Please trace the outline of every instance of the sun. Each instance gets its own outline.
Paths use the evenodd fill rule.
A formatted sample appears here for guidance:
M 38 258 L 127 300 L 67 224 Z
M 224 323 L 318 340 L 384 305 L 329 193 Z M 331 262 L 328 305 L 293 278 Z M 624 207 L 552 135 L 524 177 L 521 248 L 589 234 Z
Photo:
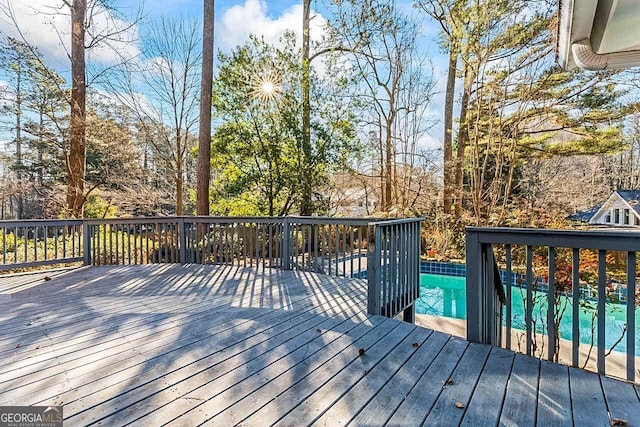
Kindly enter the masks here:
M 279 75 L 274 71 L 269 70 L 267 71 L 262 71 L 253 75 L 251 82 L 251 94 L 257 99 L 264 102 L 272 100 L 277 97 L 281 90 Z

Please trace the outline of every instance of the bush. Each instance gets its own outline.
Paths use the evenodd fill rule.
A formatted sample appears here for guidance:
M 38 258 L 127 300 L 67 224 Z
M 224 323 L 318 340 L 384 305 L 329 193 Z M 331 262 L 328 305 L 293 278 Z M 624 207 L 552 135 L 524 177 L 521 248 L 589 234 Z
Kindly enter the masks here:
M 15 248 L 16 241 L 15 236 L 14 234 L 10 232 L 5 234 L 5 230 L 0 230 L 0 252 L 3 252 L 2 247 L 4 243 L 5 247 L 4 245 L 4 251 L 7 252 L 13 252 Z
M 92 194 L 87 199 L 84 206 L 84 217 L 87 218 L 97 219 L 108 218 L 115 218 L 117 211 L 117 207 L 113 205 L 109 202 L 98 195 Z

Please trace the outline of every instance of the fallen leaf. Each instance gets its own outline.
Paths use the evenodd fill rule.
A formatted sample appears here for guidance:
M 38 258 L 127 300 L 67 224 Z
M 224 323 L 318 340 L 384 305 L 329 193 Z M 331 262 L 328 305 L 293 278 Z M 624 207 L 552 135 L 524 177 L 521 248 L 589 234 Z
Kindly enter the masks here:
M 461 409 L 465 407 L 465 405 L 464 404 L 460 402 L 456 402 L 455 405 L 455 407 Z
M 361 348 L 358 350 L 359 356 L 363 356 L 365 354 L 366 350 Z
M 52 280 L 51 277 L 47 276 L 46 275 L 43 279 L 44 281 L 48 281 Z
M 420 345 L 416 342 L 415 342 L 411 345 L 415 348 L 418 348 L 419 346 Z
M 618 418 L 613 418 L 611 421 L 611 426 L 626 426 L 628 425 L 628 421 L 624 419 Z

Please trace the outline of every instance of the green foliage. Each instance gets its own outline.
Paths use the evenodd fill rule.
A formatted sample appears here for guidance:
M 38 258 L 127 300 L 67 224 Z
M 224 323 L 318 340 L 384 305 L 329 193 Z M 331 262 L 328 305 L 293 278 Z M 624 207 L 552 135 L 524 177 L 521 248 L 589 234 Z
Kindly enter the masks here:
M 4 251 L 9 252 L 13 252 L 16 246 L 16 239 L 14 233 L 6 233 L 2 230 L 0 230 L 0 247 L 4 247 Z
M 295 46 L 295 36 L 290 32 L 283 36 L 279 48 L 255 37 L 228 54 L 219 53 L 219 75 L 214 84 L 213 110 L 221 121 L 214 133 L 212 143 L 213 190 L 211 212 L 251 212 L 264 215 L 283 215 L 295 210 L 301 198 L 303 173 L 311 173 L 313 186 L 317 188 L 326 181 L 329 173 L 343 163 L 355 137 L 351 112 L 339 100 L 335 86 L 341 83 L 340 79 L 333 80 L 331 88 L 316 75 L 312 75 L 312 155 L 307 157 L 302 150 L 301 100 L 300 81 L 301 75 L 300 52 Z
M 87 218 L 99 219 L 106 218 L 115 218 L 117 213 L 117 207 L 113 205 L 109 202 L 101 197 L 95 194 L 91 194 L 87 199 L 84 206 L 84 217 Z

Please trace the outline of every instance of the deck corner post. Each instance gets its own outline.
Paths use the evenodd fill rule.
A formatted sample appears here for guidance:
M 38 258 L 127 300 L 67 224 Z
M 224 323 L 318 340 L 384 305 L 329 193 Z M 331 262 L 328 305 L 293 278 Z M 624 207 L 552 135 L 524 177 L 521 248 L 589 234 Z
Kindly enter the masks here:
M 482 327 L 484 323 L 482 308 L 483 308 L 483 287 L 481 281 L 483 277 L 482 270 L 482 250 L 480 245 L 478 232 L 467 229 L 466 234 L 466 286 L 467 320 L 467 341 L 484 343 Z
M 283 250 L 283 269 L 287 270 L 291 270 L 291 237 L 289 217 L 285 216 L 283 219 L 283 234 L 282 238 Z
M 381 286 L 379 272 L 381 261 L 381 255 L 378 249 L 381 240 L 380 233 L 380 228 L 374 224 L 368 225 L 367 240 L 367 281 L 368 285 L 367 312 L 370 314 L 382 314 L 381 309 Z
M 178 220 L 179 238 L 179 255 L 180 263 L 183 265 L 187 263 L 186 258 L 186 223 L 184 217 L 180 217 Z
M 91 248 L 90 241 L 91 243 L 90 233 L 91 227 L 86 220 L 83 220 L 82 225 L 83 252 L 83 265 L 87 266 L 91 264 Z

